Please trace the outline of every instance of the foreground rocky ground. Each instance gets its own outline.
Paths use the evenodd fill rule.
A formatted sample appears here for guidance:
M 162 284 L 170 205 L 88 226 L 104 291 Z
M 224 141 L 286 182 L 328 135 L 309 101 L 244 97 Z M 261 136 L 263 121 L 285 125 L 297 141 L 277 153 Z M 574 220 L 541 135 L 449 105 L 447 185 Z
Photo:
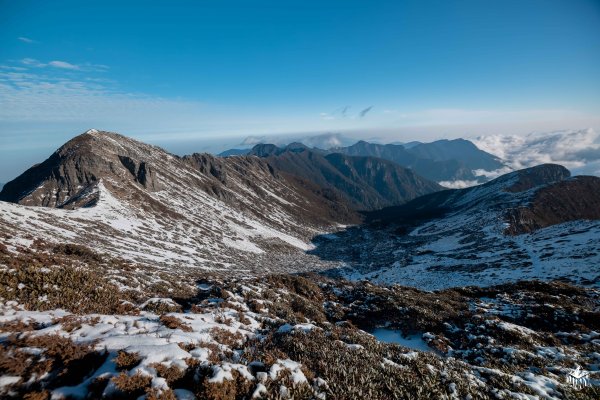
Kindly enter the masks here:
M 567 382 L 566 377 L 577 365 L 590 373 L 591 383 L 597 385 L 600 375 L 600 291 L 559 282 L 528 281 L 484 288 L 468 287 L 429 292 L 401 286 L 380 286 L 365 282 L 351 282 L 314 275 L 274 275 L 236 280 L 184 271 L 178 276 L 164 274 L 162 270 L 139 270 L 135 264 L 101 255 L 81 246 L 49 246 L 41 242 L 26 248 L 0 249 L 0 304 L 0 391 L 3 398 L 56 399 L 66 398 L 229 399 L 265 398 L 406 399 L 565 398 L 599 399 L 600 388 L 593 385 L 579 390 Z M 396 343 L 380 341 L 384 334 Z

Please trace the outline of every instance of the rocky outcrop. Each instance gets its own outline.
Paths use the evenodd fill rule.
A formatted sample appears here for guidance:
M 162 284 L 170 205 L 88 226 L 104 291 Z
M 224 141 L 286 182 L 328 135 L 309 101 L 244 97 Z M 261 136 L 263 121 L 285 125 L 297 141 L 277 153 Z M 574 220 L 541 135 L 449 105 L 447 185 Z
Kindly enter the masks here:
M 510 225 L 505 232 L 509 234 L 516 234 L 529 233 L 542 228 L 566 222 L 578 220 L 600 220 L 600 178 L 591 176 L 578 176 L 539 189 L 528 204 L 524 206 L 508 210 L 505 216 Z
M 210 175 L 226 185 L 227 179 L 227 175 L 223 165 L 225 161 L 206 153 L 194 153 L 194 154 L 182 157 L 183 161 L 204 174 Z
M 157 175 L 153 169 L 144 161 L 137 161 L 127 156 L 118 156 L 122 164 L 126 167 L 133 177 L 135 181 L 142 185 L 147 189 L 154 191 L 160 190 L 160 185 L 157 178 Z

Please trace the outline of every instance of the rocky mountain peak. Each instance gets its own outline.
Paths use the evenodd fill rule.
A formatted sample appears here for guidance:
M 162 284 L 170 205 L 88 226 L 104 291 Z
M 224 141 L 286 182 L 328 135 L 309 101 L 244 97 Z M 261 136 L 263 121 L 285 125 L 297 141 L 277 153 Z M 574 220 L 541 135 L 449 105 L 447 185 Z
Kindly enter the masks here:
M 248 154 L 260 157 L 267 157 L 272 155 L 276 155 L 280 154 L 282 150 L 277 146 L 273 144 L 265 144 L 261 143 L 256 145 L 252 148 Z
M 76 198 L 90 192 L 90 188 L 97 184 L 100 179 L 106 178 L 113 183 L 135 183 L 151 191 L 160 190 L 157 160 L 174 157 L 162 150 L 116 133 L 91 129 L 70 140 L 54 152 L 47 160 L 31 168 L 11 182 L 7 183 L 0 194 L 0 200 L 29 205 L 52 207 L 72 206 Z

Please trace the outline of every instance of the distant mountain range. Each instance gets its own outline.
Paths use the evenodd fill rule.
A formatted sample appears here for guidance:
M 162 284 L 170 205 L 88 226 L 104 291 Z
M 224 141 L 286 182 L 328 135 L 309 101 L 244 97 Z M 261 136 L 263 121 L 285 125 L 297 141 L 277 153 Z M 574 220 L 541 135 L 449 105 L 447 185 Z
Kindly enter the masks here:
M 249 150 L 254 146 L 258 144 L 274 144 L 280 147 L 284 147 L 292 143 L 301 143 L 310 148 L 328 149 L 336 147 L 341 147 L 353 144 L 355 140 L 343 135 L 339 133 L 323 133 L 325 134 L 313 135 L 279 135 L 257 136 L 250 136 L 245 138 L 239 145 L 238 149 L 245 149 Z
M 564 167 L 550 164 L 513 172 L 472 188 L 447 190 L 416 172 L 424 165 L 432 166 L 440 178 L 469 178 L 467 171 L 488 170 L 504 165 L 494 157 L 463 140 L 404 145 L 380 145 L 363 142 L 347 147 L 326 151 L 295 143 L 282 147 L 270 144 L 257 144 L 247 156 L 221 157 L 197 153 L 181 157 L 115 133 L 91 130 L 66 143 L 42 163 L 36 165 L 5 185 L 0 193 L 0 230 L 4 235 L 1 243 L 9 249 L 31 243 L 32 237 L 46 242 L 91 245 L 99 251 L 167 272 L 177 268 L 195 268 L 254 276 L 271 272 L 328 271 L 352 279 L 363 279 L 433 288 L 514 280 L 522 276 L 533 279 L 566 278 L 592 282 L 599 276 L 591 266 L 600 262 L 600 177 L 572 177 Z M 584 252 L 588 261 L 583 267 L 577 261 Z M 410 164 L 411 168 L 402 167 L 398 161 Z
M 404 144 L 379 144 L 360 141 L 350 146 L 325 149 L 314 148 L 313 151 L 323 150 L 324 154 L 340 153 L 351 156 L 374 157 L 391 161 L 403 167 L 411 169 L 419 175 L 430 180 L 449 186 L 471 185 L 488 181 L 490 174 L 507 167 L 498 157 L 477 148 L 472 142 L 462 139 L 441 140 L 430 143 L 412 142 Z M 223 157 L 252 154 L 259 155 L 252 149 L 231 149 L 218 154 Z M 268 146 L 266 143 L 260 146 Z
M 298 143 L 293 143 L 283 148 L 268 144 L 257 145 L 247 154 L 267 159 L 268 163 L 278 170 L 303 178 L 320 186 L 337 190 L 351 205 L 360 210 L 374 210 L 394 204 L 400 204 L 422 195 L 443 189 L 439 185 L 421 177 L 413 171 L 381 158 L 352 156 L 336 153 L 327 154 L 323 151 L 310 149 L 305 145 Z
M 500 159 L 479 149 L 470 141 L 461 139 L 441 140 L 430 143 L 412 143 L 408 146 L 389 144 L 385 145 L 369 143 L 362 140 L 351 146 L 332 149 L 329 152 L 337 152 L 349 155 L 378 157 L 392 161 L 402 166 L 412 169 L 423 177 L 439 182 L 466 181 L 484 182 L 487 180 L 483 174 L 476 174 L 476 171 L 494 171 L 504 167 Z
M 252 150 L 250 149 L 228 149 L 218 154 L 219 158 L 220 157 L 237 156 L 246 155 Z

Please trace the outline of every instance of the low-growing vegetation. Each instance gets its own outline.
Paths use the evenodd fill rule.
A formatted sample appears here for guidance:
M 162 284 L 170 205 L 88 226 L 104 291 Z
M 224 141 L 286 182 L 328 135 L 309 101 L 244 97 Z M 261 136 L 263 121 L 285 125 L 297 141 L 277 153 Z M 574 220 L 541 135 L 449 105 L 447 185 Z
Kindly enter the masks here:
M 484 288 L 470 287 L 428 292 L 401 286 L 384 286 L 331 279 L 318 275 L 279 275 L 242 279 L 183 276 L 174 288 L 196 287 L 195 292 L 176 290 L 169 296 L 166 280 L 157 293 L 147 284 L 137 292 L 113 283 L 110 274 L 99 274 L 99 268 L 122 263 L 78 247 L 59 247 L 49 252 L 23 252 L 2 271 L 2 314 L 0 318 L 0 374 L 3 380 L 0 397 L 41 399 L 78 397 L 114 399 L 170 399 L 181 398 L 216 399 L 340 399 L 523 398 L 597 399 L 600 391 L 596 385 L 577 390 L 566 382 L 566 374 L 579 364 L 596 383 L 600 335 L 600 291 L 558 282 L 523 282 Z M 384 343 L 369 333 L 380 327 L 399 333 L 397 343 Z M 135 269 L 124 262 L 122 272 Z

